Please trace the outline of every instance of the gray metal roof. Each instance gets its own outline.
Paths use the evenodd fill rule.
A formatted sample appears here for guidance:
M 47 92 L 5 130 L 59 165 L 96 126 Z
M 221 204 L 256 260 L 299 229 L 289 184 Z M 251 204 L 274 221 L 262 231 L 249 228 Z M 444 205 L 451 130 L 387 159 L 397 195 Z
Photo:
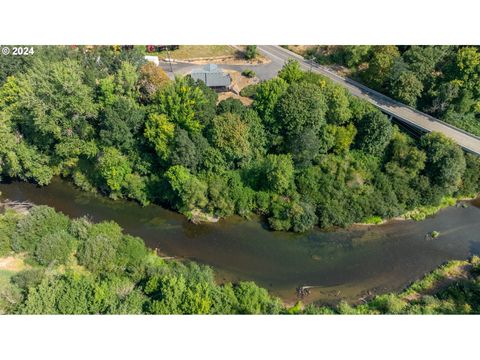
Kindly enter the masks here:
M 230 75 L 225 73 L 215 64 L 208 64 L 201 68 L 195 69 L 191 72 L 191 77 L 195 80 L 202 80 L 207 86 L 212 87 L 226 87 L 230 86 L 231 82 Z

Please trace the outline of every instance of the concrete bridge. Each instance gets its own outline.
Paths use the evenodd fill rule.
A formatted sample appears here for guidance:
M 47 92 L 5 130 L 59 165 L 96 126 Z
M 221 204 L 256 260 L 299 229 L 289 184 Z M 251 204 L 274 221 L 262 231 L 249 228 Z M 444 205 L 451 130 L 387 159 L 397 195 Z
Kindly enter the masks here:
M 271 67 L 275 66 L 281 68 L 288 59 L 293 59 L 298 60 L 303 70 L 311 70 L 327 77 L 336 83 L 346 88 L 351 94 L 366 100 L 378 108 L 394 120 L 402 124 L 408 129 L 415 130 L 426 133 L 434 131 L 439 132 L 452 139 L 461 146 L 464 150 L 475 154 L 480 155 L 480 137 L 476 136 L 399 102 L 388 97 L 355 81 L 338 75 L 325 67 L 310 61 L 305 60 L 303 57 L 279 46 L 271 45 L 258 46 L 259 51 L 272 60 Z

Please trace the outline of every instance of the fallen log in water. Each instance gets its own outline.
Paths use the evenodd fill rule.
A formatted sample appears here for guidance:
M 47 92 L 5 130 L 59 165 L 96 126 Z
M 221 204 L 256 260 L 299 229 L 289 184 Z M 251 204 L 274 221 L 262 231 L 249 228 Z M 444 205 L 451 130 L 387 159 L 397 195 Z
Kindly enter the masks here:
M 34 206 L 35 206 L 35 204 L 30 202 L 24 201 L 25 202 L 19 201 L 12 201 L 8 199 L 4 201 L 0 201 L 0 208 L 8 208 L 13 209 L 19 211 L 27 211 Z

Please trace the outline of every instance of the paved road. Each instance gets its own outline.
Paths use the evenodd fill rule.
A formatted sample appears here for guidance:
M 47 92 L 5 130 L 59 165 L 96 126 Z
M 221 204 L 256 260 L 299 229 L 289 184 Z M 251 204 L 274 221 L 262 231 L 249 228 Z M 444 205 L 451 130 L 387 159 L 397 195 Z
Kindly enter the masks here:
M 218 64 L 219 67 L 223 69 L 233 70 L 241 72 L 245 69 L 250 69 L 255 71 L 257 77 L 261 80 L 267 80 L 275 77 L 283 65 L 283 60 L 281 63 L 272 61 L 272 62 L 264 64 L 252 65 L 238 65 Z M 170 68 L 170 63 L 165 61 L 161 61 L 160 65 L 172 79 L 175 74 L 180 75 L 186 74 L 190 73 L 193 69 L 201 67 L 205 65 L 194 64 L 182 62 L 173 62 Z M 172 74 L 171 70 L 173 70 L 173 74 Z
M 387 114 L 391 115 L 397 119 L 422 130 L 429 132 L 433 131 L 440 132 L 457 142 L 462 148 L 473 153 L 480 155 L 480 138 L 443 122 L 417 110 L 413 109 L 350 79 L 341 77 L 324 67 L 305 60 L 302 57 L 279 46 L 263 46 L 257 46 L 261 52 L 272 60 L 271 67 L 275 66 L 279 68 L 290 58 L 298 60 L 302 68 L 306 70 L 311 70 L 327 77 L 346 88 L 352 94 L 368 101 L 380 109 Z

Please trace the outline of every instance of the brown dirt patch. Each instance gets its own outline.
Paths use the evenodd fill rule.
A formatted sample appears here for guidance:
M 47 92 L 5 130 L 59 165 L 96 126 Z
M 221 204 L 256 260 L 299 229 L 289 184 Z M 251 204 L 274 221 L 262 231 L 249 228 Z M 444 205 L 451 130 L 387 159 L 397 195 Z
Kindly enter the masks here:
M 21 271 L 25 266 L 24 262 L 22 258 L 17 256 L 7 256 L 9 257 L 0 258 L 0 270 L 17 271 Z
M 234 98 L 240 100 L 245 106 L 249 106 L 251 105 L 253 101 L 252 99 L 247 97 L 243 97 L 232 92 L 223 92 L 219 94 L 218 99 L 219 102 L 228 98 Z

